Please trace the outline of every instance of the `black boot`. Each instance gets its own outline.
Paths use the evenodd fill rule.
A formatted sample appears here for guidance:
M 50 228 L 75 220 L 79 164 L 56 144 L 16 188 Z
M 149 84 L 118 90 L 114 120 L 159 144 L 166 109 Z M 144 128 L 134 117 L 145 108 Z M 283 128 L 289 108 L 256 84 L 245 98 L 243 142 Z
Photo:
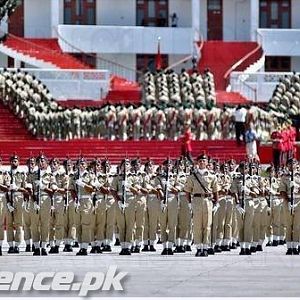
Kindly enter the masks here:
M 246 248 L 245 251 L 245 255 L 251 255 L 252 252 L 251 251 L 249 248 Z
M 143 249 L 140 251 L 145 252 L 149 252 L 149 246 L 148 245 L 144 245 Z
M 40 256 L 41 255 L 40 248 L 35 248 L 33 254 L 33 256 Z
M 209 248 L 207 251 L 208 255 L 214 255 L 215 253 L 214 254 L 214 249 L 213 248 Z
M 277 247 L 279 244 L 278 240 L 273 240 L 272 245 L 272 246 Z
M 201 249 L 197 249 L 197 251 L 195 255 L 195 257 L 200 257 L 202 252 Z
M 251 253 L 256 253 L 256 247 L 252 246 L 251 247 L 250 249 Z
M 155 250 L 154 245 L 150 245 L 149 251 L 152 252 L 156 252 L 156 248 Z
M 230 247 L 228 245 L 224 245 L 223 247 L 222 245 L 222 251 L 227 252 L 231 251 L 230 250 Z
M 124 248 L 120 250 L 122 251 L 118 254 L 121 255 L 131 255 L 131 250 L 130 252 L 129 248 Z
M 174 249 L 174 253 L 185 253 L 185 250 L 183 246 L 176 246 L 175 251 Z
M 20 247 L 16 246 L 14 248 L 14 252 L 15 254 L 19 254 L 20 253 L 19 248 Z
M 293 255 L 293 249 L 292 248 L 288 248 L 287 253 L 286 251 L 286 255 Z
M 167 248 L 167 255 L 173 255 L 174 253 L 172 249 L 173 248 Z
M 91 249 L 90 253 L 93 254 L 97 253 L 96 246 L 93 246 Z
M 137 245 L 134 247 L 133 253 L 140 253 L 140 249 L 141 247 Z
M 279 243 L 279 245 L 284 245 L 285 243 L 285 241 L 284 240 L 280 240 Z
M 160 238 L 159 238 L 157 242 L 157 244 L 162 244 L 162 242 Z
M 15 252 L 14 251 L 14 247 L 12 246 L 10 247 L 9 248 L 9 249 L 7 253 L 10 254 L 14 254 Z
M 161 254 L 162 255 L 167 255 L 168 253 L 167 248 L 164 248 Z
M 185 245 L 184 248 L 186 252 L 191 252 L 192 250 L 190 245 Z
M 70 244 L 66 244 L 63 250 L 63 252 L 73 252 L 72 246 Z
M 25 253 L 26 252 L 31 252 L 31 248 L 29 243 L 28 245 L 26 245 Z
M 293 255 L 299 255 L 299 253 L 298 248 L 293 248 Z
M 52 246 L 50 250 L 49 249 L 49 254 L 54 254 L 59 252 L 56 252 L 56 248 L 55 247 L 57 246 Z
M 2 247 L 0 245 L 0 256 L 2 256 Z
M 97 254 L 101 254 L 102 252 L 101 247 L 100 246 L 96 246 L 96 252 Z
M 89 255 L 87 253 L 87 249 L 83 248 L 81 248 L 78 253 L 75 254 L 78 256 L 84 256 Z
M 245 248 L 241 248 L 239 255 L 246 255 Z
M 120 246 L 121 245 L 120 242 L 119 238 L 116 238 L 116 240 L 114 246 Z
M 269 241 L 266 245 L 266 247 L 274 246 L 273 245 L 274 240 L 273 242 Z
M 111 252 L 112 250 L 110 245 L 105 245 L 102 250 L 102 252 Z
M 221 247 L 217 245 L 214 247 L 214 252 L 217 253 L 221 253 L 222 251 Z
M 262 252 L 263 250 L 262 245 L 257 245 L 256 250 L 257 251 Z
M 232 243 L 230 247 L 230 249 L 234 250 L 237 249 L 237 244 L 236 243 Z
M 36 251 L 35 250 L 35 247 L 33 243 L 32 248 L 32 252 Z
M 209 254 L 207 249 L 205 249 L 201 251 L 200 256 L 203 257 L 207 257 L 208 255 Z
M 79 248 L 79 243 L 76 241 L 73 246 L 73 248 Z
M 41 251 L 41 255 L 43 256 L 47 256 L 48 255 L 45 248 L 42 248 Z

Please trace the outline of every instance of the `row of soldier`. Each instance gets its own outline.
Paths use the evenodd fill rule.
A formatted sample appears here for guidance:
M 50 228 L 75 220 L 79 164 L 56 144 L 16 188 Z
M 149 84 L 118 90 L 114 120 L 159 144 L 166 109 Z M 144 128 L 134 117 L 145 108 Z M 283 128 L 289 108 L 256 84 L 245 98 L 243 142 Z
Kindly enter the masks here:
M 132 160 L 124 159 L 119 165 L 116 173 L 112 173 L 109 161 L 95 159 L 91 165 L 82 157 L 78 161 L 75 169 L 72 161 L 68 159 L 61 165 L 57 159 L 52 159 L 49 167 L 47 158 L 42 154 L 36 162 L 35 158 L 28 159 L 28 172 L 20 171 L 18 156 L 12 155 L 10 170 L 6 171 L 2 170 L 0 174 L 0 248 L 4 239 L 4 228 L 6 224 L 9 248 L 8 253 L 18 253 L 21 240 L 21 230 L 23 225 L 27 252 L 33 251 L 34 255 L 47 255 L 46 244 L 50 241 L 51 248 L 49 253 L 59 253 L 60 244 L 64 244 L 64 252 L 73 252 L 72 245 L 75 241 L 80 243 L 80 250 L 76 255 L 87 255 L 88 244 L 92 245 L 91 253 L 100 253 L 111 250 L 111 243 L 116 235 L 121 243 L 121 255 L 128 255 L 142 251 L 156 251 L 155 244 L 159 232 L 163 247 L 162 255 L 169 255 L 191 251 L 192 239 L 196 248 L 196 257 L 236 249 L 238 242 L 241 246 L 240 255 L 249 255 L 254 252 L 263 250 L 263 245 L 266 238 L 269 245 L 277 246 L 286 240 L 288 250 L 286 254 L 298 254 L 300 231 L 300 205 L 300 174 L 298 164 L 293 160 L 289 160 L 288 169 L 276 175 L 271 167 L 267 169 L 267 176 L 262 176 L 260 168 L 257 164 L 240 163 L 238 167 L 233 160 L 221 165 L 216 161 L 209 161 L 207 155 L 201 154 L 192 167 L 182 158 L 175 164 L 168 158 L 156 171 L 152 161 L 148 160 L 143 169 L 138 159 Z

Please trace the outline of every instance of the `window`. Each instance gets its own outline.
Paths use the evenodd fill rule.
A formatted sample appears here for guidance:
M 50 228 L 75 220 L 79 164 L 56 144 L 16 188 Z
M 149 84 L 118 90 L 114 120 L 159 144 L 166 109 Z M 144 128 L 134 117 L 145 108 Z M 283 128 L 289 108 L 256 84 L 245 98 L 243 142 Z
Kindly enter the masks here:
M 282 56 L 266 56 L 265 63 L 265 71 L 268 72 L 290 72 L 291 70 L 291 59 L 290 57 Z
M 64 0 L 64 24 L 74 24 L 91 25 L 95 25 L 96 23 L 96 1 L 94 0 Z

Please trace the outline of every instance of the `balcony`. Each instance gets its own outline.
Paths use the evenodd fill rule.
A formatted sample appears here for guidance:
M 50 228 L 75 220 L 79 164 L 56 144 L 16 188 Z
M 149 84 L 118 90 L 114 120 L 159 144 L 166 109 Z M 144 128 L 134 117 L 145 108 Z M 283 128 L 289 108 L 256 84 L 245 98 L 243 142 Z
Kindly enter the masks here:
M 70 52 L 104 53 L 143 54 L 155 54 L 157 51 L 157 43 L 158 37 L 161 37 L 161 54 L 175 54 L 182 55 L 191 54 L 193 50 L 193 32 L 192 28 L 156 27 L 126 26 L 99 26 L 77 25 L 58 25 L 59 44 L 63 51 Z
M 262 45 L 264 52 L 266 56 L 300 56 L 300 29 L 258 29 L 258 42 Z

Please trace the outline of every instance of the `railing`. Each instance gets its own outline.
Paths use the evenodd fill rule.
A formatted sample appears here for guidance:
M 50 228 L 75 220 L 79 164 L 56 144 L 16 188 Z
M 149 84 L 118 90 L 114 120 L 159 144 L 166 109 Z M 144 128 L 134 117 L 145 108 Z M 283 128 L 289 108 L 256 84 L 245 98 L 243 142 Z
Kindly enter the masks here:
M 26 68 L 22 70 L 34 75 L 46 85 L 53 97 L 57 100 L 79 99 L 80 100 L 99 100 L 105 98 L 109 90 L 110 73 L 106 70 L 90 70 L 86 69 L 82 70 L 74 69 L 75 70 L 55 69 L 32 69 Z M 17 69 L 9 69 L 8 70 L 14 71 Z M 4 69 L 0 69 L 1 72 Z
M 74 49 L 75 51 L 85 55 L 88 57 L 91 57 L 97 61 L 97 67 L 104 69 L 108 69 L 111 73 L 112 75 L 116 75 L 128 79 L 126 80 L 136 81 L 136 79 L 140 76 L 138 75 L 142 75 L 142 72 L 115 62 L 105 58 L 98 56 L 100 55 L 85 52 L 81 49 L 71 43 L 61 36 L 56 27 L 53 28 L 57 35 L 60 41 L 60 43 L 64 43 L 70 50 L 72 53 Z

